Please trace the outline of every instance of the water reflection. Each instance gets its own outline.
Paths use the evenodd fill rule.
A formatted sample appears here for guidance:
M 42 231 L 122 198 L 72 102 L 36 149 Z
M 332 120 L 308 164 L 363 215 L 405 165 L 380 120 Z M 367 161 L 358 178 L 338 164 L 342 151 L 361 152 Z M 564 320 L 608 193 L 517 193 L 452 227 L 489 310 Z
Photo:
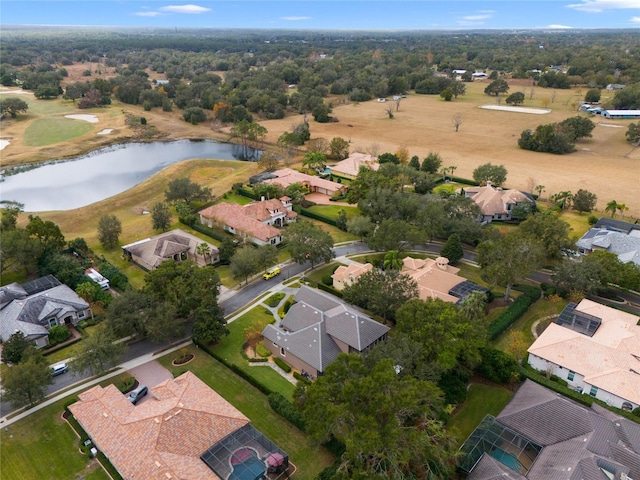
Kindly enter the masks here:
M 171 142 L 137 143 L 120 145 L 99 150 L 73 160 L 56 162 L 28 171 L 5 177 L 0 186 L 0 200 L 24 203 L 26 212 L 37 212 L 55 210 L 70 210 L 94 203 L 127 190 L 171 164 L 190 159 L 198 158 L 228 160 L 258 160 L 261 151 L 239 145 L 205 141 L 180 140 Z

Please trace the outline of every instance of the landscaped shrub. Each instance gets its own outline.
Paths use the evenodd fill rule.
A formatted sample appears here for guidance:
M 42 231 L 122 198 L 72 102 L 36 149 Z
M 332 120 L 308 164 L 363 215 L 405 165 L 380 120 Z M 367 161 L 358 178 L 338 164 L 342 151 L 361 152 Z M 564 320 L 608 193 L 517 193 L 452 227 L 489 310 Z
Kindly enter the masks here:
M 281 292 L 275 294 L 268 298 L 265 302 L 268 306 L 274 308 L 279 305 L 281 301 L 286 295 L 285 293 Z
M 274 361 L 278 367 L 279 367 L 284 371 L 287 373 L 290 373 L 292 369 L 291 368 L 291 367 L 279 358 L 274 358 Z
M 256 345 L 256 354 L 263 358 L 263 359 L 270 356 L 271 352 L 266 348 L 262 342 L 261 342 Z
M 311 380 L 310 380 L 299 373 L 298 372 L 294 372 L 293 375 L 295 379 L 306 384 L 310 384 L 312 383 Z
M 636 407 L 638 408 L 635 408 L 632 412 L 633 415 L 640 418 L 640 407 Z
M 340 298 L 342 298 L 343 294 L 338 290 L 331 286 L 323 284 L 324 283 L 320 283 L 316 285 L 318 289 L 323 290 L 331 294 Z
M 598 219 L 598 217 L 594 215 L 590 215 L 587 219 L 589 225 L 594 225 L 597 223 Z
M 49 333 L 49 341 L 51 345 L 55 345 L 55 344 L 63 342 L 68 339 L 71 335 L 71 333 L 67 327 L 63 325 L 57 325 L 50 328 Z
M 523 292 L 523 294 L 519 297 L 498 317 L 489 325 L 488 330 L 489 340 L 494 340 L 511 326 L 516 320 L 522 316 L 535 301 L 539 299 L 541 293 L 539 288 L 525 285 L 521 285 L 513 288 Z
M 134 386 L 136 382 L 136 381 L 135 377 L 131 376 L 128 377 L 128 378 L 122 381 L 117 383 L 116 386 L 120 392 L 125 393 L 131 390 Z
M 304 432 L 306 427 L 303 416 L 293 403 L 288 400 L 282 395 L 276 392 L 275 392 L 268 395 L 268 400 L 271 407 L 274 411 L 286 419 L 300 430 Z
M 497 383 L 509 383 L 520 376 L 520 369 L 517 360 L 513 357 L 502 351 L 491 347 L 481 348 L 481 362 L 476 368 L 477 373 L 487 379 Z
M 326 275 L 322 276 L 322 282 L 324 285 L 331 286 L 333 285 L 333 279 L 331 275 Z

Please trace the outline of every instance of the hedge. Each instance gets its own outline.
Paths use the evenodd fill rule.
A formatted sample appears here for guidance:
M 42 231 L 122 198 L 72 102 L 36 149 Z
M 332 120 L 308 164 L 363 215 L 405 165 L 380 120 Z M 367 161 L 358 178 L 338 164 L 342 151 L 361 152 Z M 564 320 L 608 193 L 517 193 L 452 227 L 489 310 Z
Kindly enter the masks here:
M 244 196 L 250 198 L 254 200 L 258 200 L 260 199 L 253 189 L 248 188 L 244 186 L 240 186 L 240 187 L 235 188 L 235 192 L 239 195 Z
M 267 396 L 270 405 L 273 410 L 299 429 L 305 433 L 306 427 L 304 419 L 301 413 L 294 404 L 279 393 L 275 392 Z
M 519 297 L 498 317 L 489 325 L 488 330 L 489 340 L 492 341 L 499 337 L 504 332 L 518 319 L 525 313 L 532 304 L 540 298 L 541 290 L 537 287 L 522 285 L 513 288 L 524 293 Z
M 286 295 L 285 293 L 281 292 L 274 294 L 267 299 L 264 303 L 265 303 L 270 307 L 274 308 L 274 307 L 278 306 L 281 301 Z
M 303 207 L 299 207 L 299 213 L 307 217 L 318 220 L 333 226 L 337 227 L 337 223 L 335 219 L 315 212 L 309 210 Z
M 331 294 L 340 298 L 344 297 L 343 296 L 342 292 L 341 292 L 333 287 L 334 286 L 329 286 L 322 283 L 319 283 L 316 285 L 318 289 L 325 291 Z
M 297 372 L 294 371 L 293 375 L 295 379 L 302 382 L 306 384 L 310 384 L 312 383 L 311 380 L 310 380 L 301 374 Z
M 279 367 L 284 371 L 287 373 L 290 373 L 292 369 L 291 367 L 279 358 L 274 358 L 274 361 L 278 367 Z
M 217 231 L 199 223 L 194 223 L 196 224 L 190 225 L 185 222 L 183 218 L 179 218 L 180 222 L 186 225 L 199 232 L 221 242 L 222 242 L 227 238 L 227 234 L 223 232 Z

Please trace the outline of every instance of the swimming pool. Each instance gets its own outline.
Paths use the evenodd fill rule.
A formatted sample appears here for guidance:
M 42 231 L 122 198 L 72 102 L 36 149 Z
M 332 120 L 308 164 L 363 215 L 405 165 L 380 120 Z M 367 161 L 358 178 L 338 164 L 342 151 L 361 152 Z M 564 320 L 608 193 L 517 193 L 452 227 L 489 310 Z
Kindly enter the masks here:
M 506 466 L 517 472 L 522 473 L 522 469 L 519 461 L 516 456 L 503 450 L 499 448 L 493 450 L 488 454 Z

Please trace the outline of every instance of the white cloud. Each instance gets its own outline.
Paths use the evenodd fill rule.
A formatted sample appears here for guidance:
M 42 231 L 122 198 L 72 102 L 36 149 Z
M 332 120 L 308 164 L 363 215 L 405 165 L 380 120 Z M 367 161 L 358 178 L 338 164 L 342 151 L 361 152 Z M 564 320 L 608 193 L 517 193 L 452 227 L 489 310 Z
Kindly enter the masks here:
M 146 17 L 155 17 L 159 15 L 161 15 L 161 13 L 156 11 L 146 11 L 142 12 L 138 12 L 134 14 L 137 16 Z
M 299 21 L 310 20 L 311 18 L 312 17 L 304 16 L 288 16 L 284 17 L 279 17 L 282 19 L 280 20 L 293 21 Z
M 582 11 L 598 13 L 605 10 L 622 9 L 640 9 L 640 0 L 581 0 L 582 3 L 566 5 L 567 7 Z
M 186 14 L 199 14 L 211 11 L 211 9 L 209 8 L 199 6 L 190 4 L 186 5 L 170 5 L 158 8 L 162 11 L 166 12 Z
M 640 23 L 640 17 L 632 17 L 630 20 L 630 22 L 635 23 Z
M 574 27 L 558 24 L 549 24 L 551 25 L 548 25 L 544 28 L 551 29 L 571 29 Z
M 480 14 L 478 15 L 470 15 L 462 17 L 463 22 L 464 21 L 479 21 L 488 19 L 492 17 L 492 15 L 488 14 Z

